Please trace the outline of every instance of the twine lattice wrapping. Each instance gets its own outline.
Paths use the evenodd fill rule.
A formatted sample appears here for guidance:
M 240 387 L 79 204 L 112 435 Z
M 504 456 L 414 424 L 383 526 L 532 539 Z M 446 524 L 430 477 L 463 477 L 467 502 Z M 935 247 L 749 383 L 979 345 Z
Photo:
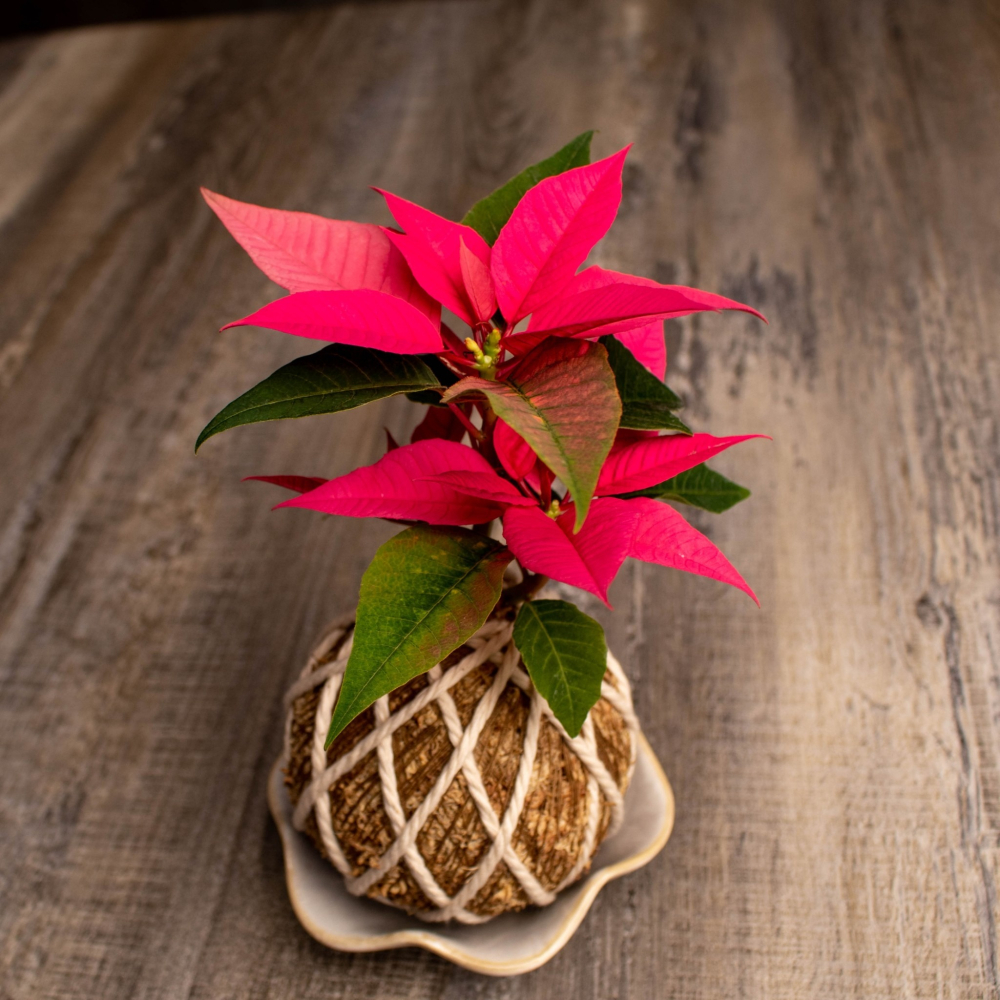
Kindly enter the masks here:
M 323 745 L 352 646 L 351 618 L 332 625 L 315 650 L 301 675 L 286 695 L 285 768 L 292 752 L 293 707 L 298 699 L 318 690 L 311 734 L 309 780 L 299 791 L 292 821 L 298 830 L 305 830 L 311 814 L 326 855 L 343 876 L 352 895 L 380 895 L 370 890 L 403 862 L 430 905 L 417 912 L 425 920 L 480 923 L 491 917 L 468 908 L 503 861 L 530 903 L 542 906 L 552 902 L 557 892 L 585 873 L 602 838 L 619 827 L 623 818 L 623 794 L 635 765 L 638 727 L 628 682 L 617 660 L 608 653 L 608 671 L 602 684 L 602 697 L 616 712 L 627 741 L 627 764 L 617 781 L 602 760 L 591 712 L 578 738 L 570 738 L 531 683 L 511 639 L 513 624 L 493 617 L 464 645 L 470 651 L 446 669 L 439 664 L 429 671 L 425 688 L 391 712 L 389 695 L 374 704 L 374 727 L 343 755 L 331 760 Z M 586 819 L 575 861 L 558 884 L 547 888 L 515 847 L 515 835 L 532 783 L 543 723 L 551 724 L 586 770 Z M 418 847 L 418 836 L 457 777 L 462 775 L 490 843 L 457 891 L 446 892 Z M 382 801 L 394 837 L 389 848 L 360 869 L 349 861 L 334 829 L 329 791 L 370 754 L 376 754 Z M 498 815 L 488 793 L 474 751 L 502 693 L 512 683 L 530 700 L 520 758 L 505 809 Z M 393 734 L 431 704 L 437 706 L 453 750 L 422 802 L 407 815 L 398 789 Z M 452 695 L 453 689 L 475 669 L 493 664 L 496 673 L 464 726 Z

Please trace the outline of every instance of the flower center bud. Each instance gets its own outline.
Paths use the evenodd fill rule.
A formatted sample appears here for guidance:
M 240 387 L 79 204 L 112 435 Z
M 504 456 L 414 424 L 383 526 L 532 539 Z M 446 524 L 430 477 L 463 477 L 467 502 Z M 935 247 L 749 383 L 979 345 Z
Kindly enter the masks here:
M 501 332 L 496 329 L 491 329 L 482 348 L 477 343 L 472 337 L 467 337 L 464 342 L 466 347 L 472 355 L 475 366 L 485 378 L 495 379 L 496 360 L 500 352 L 500 346 Z

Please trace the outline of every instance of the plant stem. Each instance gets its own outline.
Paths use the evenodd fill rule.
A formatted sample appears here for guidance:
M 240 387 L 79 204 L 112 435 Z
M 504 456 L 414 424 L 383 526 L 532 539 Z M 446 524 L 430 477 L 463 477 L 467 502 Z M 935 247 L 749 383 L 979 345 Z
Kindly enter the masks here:
M 519 583 L 505 591 L 503 595 L 503 600 L 510 605 L 516 605 L 529 600 L 548 583 L 550 578 L 543 574 L 537 574 L 526 572 L 523 580 Z
M 469 433 L 473 440 L 480 442 L 484 439 L 481 431 L 474 426 L 458 405 L 449 402 L 447 405 L 455 416 L 463 425 Z

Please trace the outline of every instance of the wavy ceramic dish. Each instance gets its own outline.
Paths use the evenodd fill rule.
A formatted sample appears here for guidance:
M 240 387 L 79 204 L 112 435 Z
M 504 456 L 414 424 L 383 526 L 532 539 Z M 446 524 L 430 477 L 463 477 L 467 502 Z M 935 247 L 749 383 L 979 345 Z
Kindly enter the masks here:
M 339 874 L 291 824 L 292 809 L 283 783 L 280 760 L 272 770 L 269 783 L 269 803 L 283 842 L 288 890 L 295 913 L 308 933 L 325 945 L 341 951 L 366 952 L 409 946 L 422 947 L 474 972 L 496 976 L 515 975 L 535 969 L 553 957 L 576 931 L 601 888 L 609 881 L 636 870 L 651 861 L 669 839 L 674 819 L 674 799 L 668 780 L 642 733 L 634 776 L 625 797 L 626 814 L 621 829 L 601 845 L 589 874 L 559 894 L 551 906 L 506 914 L 480 925 L 427 924 L 397 909 L 348 893 Z

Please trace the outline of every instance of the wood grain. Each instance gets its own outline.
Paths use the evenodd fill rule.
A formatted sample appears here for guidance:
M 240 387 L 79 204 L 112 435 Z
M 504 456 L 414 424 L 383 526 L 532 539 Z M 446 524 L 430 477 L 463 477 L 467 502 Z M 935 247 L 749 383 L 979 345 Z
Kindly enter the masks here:
M 4 43 L 0 50 L 0 989 L 2 998 L 681 998 L 1000 997 L 996 876 L 1000 849 L 1000 352 L 1000 16 L 989 2 L 732 0 L 455 0 L 340 5 L 319 10 L 95 29 Z M 510 174 L 590 126 L 601 156 L 633 141 L 622 212 L 597 262 L 746 299 L 769 314 L 770 326 L 721 315 L 670 324 L 671 384 L 689 398 L 688 420 L 715 433 L 770 432 L 716 463 L 755 494 L 723 518 L 697 517 L 759 592 L 763 611 L 723 585 L 634 564 L 614 584 L 608 637 L 631 673 L 645 730 L 674 782 L 679 814 L 672 842 L 652 866 L 605 889 L 574 941 L 544 969 L 510 981 L 481 979 L 415 950 L 356 957 L 325 951 L 298 927 L 284 893 L 279 842 L 264 806 L 265 775 L 280 743 L 280 696 L 325 621 L 352 605 L 362 570 L 390 526 L 268 510 L 273 494 L 246 474 L 336 475 L 380 454 L 383 424 L 402 437 L 413 417 L 398 400 L 333 417 L 241 428 L 191 453 L 197 432 L 224 403 L 303 349 L 290 338 L 257 330 L 213 331 L 276 295 L 197 199 L 199 183 L 257 203 L 388 222 L 372 183 L 454 216 Z

